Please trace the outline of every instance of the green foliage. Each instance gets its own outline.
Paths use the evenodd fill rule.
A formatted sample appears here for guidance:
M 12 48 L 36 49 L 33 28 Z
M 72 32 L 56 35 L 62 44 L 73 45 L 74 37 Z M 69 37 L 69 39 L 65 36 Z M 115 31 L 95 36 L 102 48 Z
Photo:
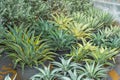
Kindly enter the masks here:
M 71 48 L 72 44 L 76 43 L 75 42 L 75 39 L 73 35 L 68 34 L 67 31 L 61 30 L 56 30 L 58 29 L 54 30 L 51 30 L 49 33 L 49 34 L 48 38 L 52 48 L 54 48 L 55 52 L 56 50 L 61 51 L 72 49 Z
M 85 74 L 80 74 L 82 75 L 78 74 L 78 73 L 76 69 L 74 69 L 74 71 L 69 70 L 68 72 L 69 76 L 68 74 L 69 77 L 66 76 L 62 76 L 62 80 L 82 80 Z
M 72 15 L 73 16 L 73 20 L 74 20 L 79 23 L 89 24 L 89 27 L 93 28 L 94 30 L 98 30 L 103 27 L 108 26 L 109 26 L 113 23 L 113 19 L 111 15 L 109 13 L 105 12 L 101 12 L 101 10 L 97 9 L 93 7 L 91 8 L 90 8 L 86 11 L 88 12 L 81 12 L 83 13 L 75 11 Z
M 90 3 L 90 0 L 69 0 L 71 3 L 72 1 L 71 6 L 71 12 L 79 11 L 83 12 L 88 10 L 88 9 L 92 7 L 92 3 Z M 77 6 L 76 7 L 76 5 L 77 5 Z
M 73 20 L 77 22 L 78 23 L 89 24 L 89 27 L 94 29 L 95 31 L 97 28 L 101 28 L 103 24 L 104 23 L 100 22 L 100 20 L 95 16 L 96 17 L 85 15 L 85 13 L 75 12 L 73 14 Z M 94 14 L 94 13 L 93 12 L 93 14 Z
M 42 0 L 1 0 L 0 3 L 0 13 L 1 17 L 0 17 L 2 21 L 2 24 L 9 26 L 7 25 L 16 25 L 14 24 L 18 25 L 22 25 L 20 24 L 22 23 L 26 24 L 24 25 L 35 24 L 32 22 L 36 21 L 39 17 L 43 17 L 48 14 L 45 13 L 48 13 L 48 8 L 49 10 L 48 4 Z
M 2 43 L 3 44 L 6 46 L 6 49 L 9 53 L 9 55 L 12 59 L 14 63 L 14 67 L 19 64 L 22 68 L 24 71 L 24 68 L 26 65 L 30 67 L 37 66 L 40 64 L 42 64 L 45 62 L 43 61 L 49 60 L 53 60 L 53 58 L 52 58 L 54 53 L 50 51 L 52 50 L 51 49 L 48 44 L 47 41 L 40 38 L 40 34 L 39 36 L 34 36 L 34 31 L 31 32 L 30 28 L 29 30 L 28 28 L 23 30 L 23 28 L 19 27 L 18 29 L 17 27 L 13 28 L 10 27 L 10 31 L 7 32 L 5 38 Z
M 111 27 L 106 27 L 101 29 L 97 31 L 95 32 L 97 33 L 93 33 L 91 37 L 91 40 L 95 45 L 100 46 L 105 46 L 113 48 L 119 48 L 119 38 L 120 38 L 119 34 L 119 30 L 120 30 L 119 26 L 109 26 Z M 118 44 L 117 45 L 117 43 L 118 43 Z
M 113 19 L 112 15 L 109 14 L 109 13 L 99 10 L 101 9 L 96 8 L 92 7 L 94 8 L 90 8 L 89 11 L 88 9 L 86 13 L 88 14 L 85 14 L 89 16 L 87 17 L 97 18 L 100 24 L 101 22 L 103 25 L 103 27 L 108 26 L 109 26 L 113 23 Z
M 103 65 L 98 63 L 96 64 L 95 62 L 91 63 L 90 64 L 86 62 L 86 65 L 85 66 L 80 68 L 80 70 L 81 68 L 80 73 L 85 74 L 84 77 L 85 78 L 87 78 L 89 80 L 101 80 L 106 77 L 107 77 L 107 73 L 106 75 L 107 70 L 104 68 L 103 69 Z
M 103 12 L 99 9 L 93 7 L 92 4 L 91 0 L 1 0 L 0 3 L 0 48 L 5 49 L 9 53 L 8 56 L 10 56 L 14 63 L 14 68 L 18 65 L 20 65 L 23 71 L 25 66 L 33 67 L 34 66 L 39 66 L 37 65 L 42 64 L 47 60 L 53 60 L 54 54 L 56 54 L 50 51 L 64 51 L 71 50 L 70 54 L 66 55 L 68 59 L 60 58 L 60 62 L 53 62 L 53 69 L 50 68 L 50 64 L 48 67 L 41 68 L 37 68 L 39 71 L 39 73 L 33 76 L 31 80 L 54 80 L 58 79 L 63 80 L 100 80 L 106 76 L 105 69 L 101 67 L 112 64 L 108 61 L 111 60 L 118 53 L 120 49 L 120 44 L 119 46 L 120 40 L 120 30 L 119 26 L 114 26 L 113 24 L 113 20 L 112 16 L 108 13 L 107 12 Z M 86 63 L 86 65 L 81 66 L 81 65 L 77 63 L 82 63 L 85 61 L 89 61 L 94 63 Z M 76 42 L 80 42 L 77 45 Z
M 66 14 L 70 13 L 71 7 L 71 3 L 73 3 L 69 1 L 71 0 L 45 0 L 49 3 L 50 7 L 49 5 L 50 9 L 50 10 L 52 14 L 57 14 L 55 13 L 59 14 L 62 13 Z
M 40 71 L 39 72 L 39 73 L 32 76 L 31 79 L 32 80 L 55 80 L 55 79 L 58 75 L 57 74 L 59 70 L 57 69 L 55 69 L 51 70 L 50 68 L 50 64 L 48 67 L 44 66 L 44 69 L 40 68 L 35 68 Z
M 35 23 L 35 27 L 32 27 L 35 29 L 35 33 L 36 35 L 43 34 L 41 36 L 46 38 L 49 34 L 49 31 L 53 30 L 55 28 L 53 24 L 45 20 L 40 19 L 40 20 Z
M 6 26 L 11 25 L 21 25 L 21 23 L 24 23 L 24 25 L 33 25 L 35 21 L 37 21 L 39 18 L 40 17 L 44 19 L 51 19 L 51 14 L 57 14 L 55 13 L 59 14 L 61 13 L 65 14 L 69 14 L 76 10 L 78 11 L 82 11 L 86 10 L 86 7 L 89 8 L 89 0 L 81 0 L 83 1 L 75 0 L 29 0 L 31 1 L 27 0 L 1 0 L 0 3 L 1 7 L 0 5 L 0 16 L 2 24 Z M 77 3 L 77 7 L 76 5 Z
M 51 69 L 50 64 L 47 68 L 45 65 L 43 69 L 41 68 L 35 68 L 39 70 L 39 73 L 32 76 L 31 79 L 34 80 L 91 80 L 95 79 L 96 80 L 100 80 L 107 77 L 107 69 L 103 68 L 103 65 L 98 63 L 96 63 L 94 62 L 89 64 L 87 61 L 86 64 L 82 66 L 81 65 L 71 61 L 72 58 L 67 59 L 65 60 L 64 58 L 60 58 L 61 62 L 62 63 L 58 62 L 53 62 L 52 68 Z
M 90 38 L 91 32 L 93 29 L 89 27 L 89 24 L 85 24 L 73 22 L 72 24 L 71 22 L 69 29 L 68 29 L 70 34 L 73 34 L 77 39 L 78 40 L 85 38 L 84 39 Z
M 105 47 L 106 48 L 102 47 L 101 47 L 99 48 L 98 48 L 89 55 L 93 58 L 89 60 L 94 61 L 97 63 L 103 64 L 106 65 L 113 65 L 108 61 L 111 60 L 112 60 L 115 55 L 118 54 L 118 50 L 115 48 L 113 49 Z
M 59 57 L 60 61 L 61 62 L 52 62 L 56 69 L 58 69 L 60 73 L 64 75 L 65 77 L 66 75 L 67 74 L 69 70 L 74 70 L 72 69 L 79 67 L 77 66 L 81 66 L 80 65 L 74 62 L 71 62 L 72 58 L 72 57 L 68 59 L 60 58 Z
M 95 45 L 100 46 L 105 42 L 105 35 L 100 31 L 97 32 L 92 34 L 91 39 L 91 43 L 92 41 Z
M 83 40 L 83 45 L 78 43 L 78 47 L 73 47 L 72 52 L 71 50 L 70 54 L 65 55 L 68 57 L 73 57 L 72 60 L 79 63 L 86 60 L 88 57 L 88 55 L 96 49 L 96 47 L 92 45 L 92 43 L 84 41 Z
M 59 28 L 60 29 L 68 30 L 66 29 L 70 26 L 68 24 L 72 22 L 72 18 L 70 18 L 70 17 L 63 14 L 58 15 L 57 13 L 56 15 L 52 15 L 52 16 L 54 20 L 55 21 L 50 21 L 55 24 L 55 26 Z
M 112 48 L 116 48 L 120 49 L 120 37 L 114 36 L 116 37 L 113 37 L 109 38 L 109 40 L 105 42 L 104 41 L 104 45 Z

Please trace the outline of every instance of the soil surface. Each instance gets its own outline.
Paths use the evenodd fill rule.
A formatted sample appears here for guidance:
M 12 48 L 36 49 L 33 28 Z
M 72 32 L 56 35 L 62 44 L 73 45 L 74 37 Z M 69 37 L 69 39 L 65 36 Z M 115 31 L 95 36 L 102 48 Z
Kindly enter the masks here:
M 7 57 L 9 56 L 3 55 L 2 55 L 0 59 L 0 80 L 4 80 L 5 76 L 7 76 L 9 74 L 12 80 L 13 80 L 14 76 L 18 74 L 17 73 L 16 70 L 13 69 L 13 65 L 11 59 Z M 19 78 L 15 80 L 21 80 Z

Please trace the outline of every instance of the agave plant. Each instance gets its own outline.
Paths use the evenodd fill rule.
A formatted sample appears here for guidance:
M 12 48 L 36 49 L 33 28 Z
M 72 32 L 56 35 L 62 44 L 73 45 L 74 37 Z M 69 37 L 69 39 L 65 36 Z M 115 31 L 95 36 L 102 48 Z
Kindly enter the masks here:
M 110 49 L 112 48 L 103 47 L 99 47 L 101 48 L 98 48 L 89 55 L 93 58 L 89 60 L 94 61 L 98 63 L 100 63 L 106 65 L 113 65 L 107 60 L 114 60 L 113 56 L 114 57 L 117 53 L 118 55 L 118 50 L 116 48 Z
M 84 77 L 85 78 L 87 78 L 87 80 L 102 80 L 102 79 L 107 77 L 107 73 L 106 75 L 107 69 L 103 68 L 103 65 L 98 63 L 93 62 L 89 64 L 87 61 L 85 66 L 80 68 L 80 72 L 81 74 L 85 74 Z
M 83 14 L 85 13 L 76 12 L 75 11 L 72 15 L 74 21 L 79 22 L 77 23 L 84 22 L 84 20 L 86 17 L 87 16 Z
M 97 33 L 92 33 L 91 39 L 90 37 L 92 43 L 93 43 L 97 46 L 101 46 L 106 40 L 105 36 L 100 29 Z
M 110 38 L 105 42 L 104 41 L 104 46 L 106 46 L 112 48 L 116 48 L 120 49 L 120 44 L 119 46 L 120 42 L 120 37 L 115 36 Z
M 88 42 L 87 42 L 83 40 L 83 45 L 78 43 L 78 47 L 73 47 L 73 48 L 70 53 L 71 54 L 66 54 L 66 56 L 71 57 L 73 57 L 72 60 L 79 63 L 82 61 L 87 60 L 84 58 L 87 58 L 90 53 L 96 49 L 96 46 L 93 46 L 92 43 Z
M 115 36 L 117 36 L 117 35 L 119 32 L 120 28 L 117 26 L 109 26 L 111 27 L 106 27 L 101 30 L 101 31 L 103 34 L 103 36 L 104 34 L 106 39 L 107 39 L 111 38 Z
M 75 68 L 74 71 L 70 71 L 72 70 L 68 71 L 68 76 L 63 76 L 62 75 L 61 80 L 83 80 L 85 74 L 79 74 Z
M 51 60 L 54 58 L 52 58 L 54 53 L 50 51 L 52 50 L 51 49 L 48 44 L 47 41 L 40 38 L 40 34 L 39 36 L 34 36 L 34 32 L 32 32 L 28 29 L 29 30 L 25 29 L 23 30 L 22 28 L 19 33 L 19 28 L 14 29 L 10 28 L 13 30 L 12 32 L 8 31 L 9 32 L 5 34 L 10 37 L 6 37 L 2 43 L 3 44 L 5 45 L 6 49 L 9 53 L 9 55 L 12 59 L 14 63 L 14 67 L 19 64 L 22 68 L 23 71 L 24 69 L 24 68 L 26 65 L 30 67 L 37 66 L 47 60 Z
M 59 69 L 55 69 L 51 70 L 50 68 L 50 64 L 48 67 L 44 66 L 44 69 L 40 68 L 38 68 L 36 67 L 37 70 L 39 70 L 39 73 L 32 76 L 31 79 L 32 80 L 54 80 L 58 77 L 58 73 Z
M 50 31 L 54 28 L 55 28 L 52 23 L 49 22 L 42 19 L 41 19 L 35 23 L 35 28 L 34 26 L 36 36 L 37 35 L 42 34 L 42 37 L 45 37 L 49 35 L 49 31 Z
M 89 24 L 86 24 L 73 22 L 72 24 L 71 22 L 69 29 L 69 33 L 72 34 L 79 40 L 83 38 L 90 38 L 91 34 L 91 31 L 94 29 L 90 28 L 89 29 Z
M 89 24 L 89 27 L 96 29 L 101 28 L 103 24 L 104 23 L 100 23 L 100 22 L 96 17 L 88 16 L 83 13 L 78 12 L 74 12 L 76 13 L 73 13 L 73 18 L 76 22 L 80 23 Z
M 94 18 L 96 18 L 100 21 L 98 22 L 103 24 L 103 28 L 105 26 L 110 26 L 111 23 L 112 25 L 113 19 L 112 15 L 109 14 L 109 13 L 102 11 L 99 9 L 93 7 L 91 8 L 88 10 L 87 9 L 87 14 L 85 14 Z M 89 13 L 89 14 L 88 15 L 88 13 Z
M 80 67 L 80 65 L 74 62 L 71 62 L 72 58 L 72 57 L 68 59 L 64 59 L 63 57 L 58 59 L 60 59 L 60 62 L 52 62 L 52 63 L 55 67 L 55 68 L 59 70 L 59 73 L 63 74 L 65 77 L 66 75 L 68 72 L 68 71 L 78 67 L 79 65 Z
M 58 15 L 57 13 L 56 16 L 52 15 L 52 16 L 54 20 L 55 21 L 51 21 L 56 25 L 54 26 L 58 26 L 59 29 L 62 29 L 67 30 L 67 29 L 69 25 L 68 25 L 72 20 L 73 19 L 69 17 L 62 14 Z
M 120 30 L 119 27 L 116 26 L 113 27 L 114 26 L 106 27 L 100 30 L 99 30 L 97 32 L 92 34 L 92 36 L 91 36 L 91 40 L 95 45 L 98 45 L 98 46 L 108 46 L 108 47 L 111 47 L 107 45 L 107 42 L 108 44 L 112 42 L 111 40 L 112 40 L 112 38 L 115 38 L 117 40 L 117 38 L 119 38 L 119 36 L 117 34 L 119 33 L 119 31 Z M 118 42 L 119 40 L 117 41 Z M 113 42 L 114 42 L 114 41 Z M 106 45 L 105 45 L 106 44 Z
M 53 30 L 51 31 L 50 32 L 48 38 L 52 48 L 54 48 L 55 51 L 62 51 L 71 49 L 71 47 L 75 42 L 75 37 L 74 36 L 69 34 L 65 31 L 61 30 Z

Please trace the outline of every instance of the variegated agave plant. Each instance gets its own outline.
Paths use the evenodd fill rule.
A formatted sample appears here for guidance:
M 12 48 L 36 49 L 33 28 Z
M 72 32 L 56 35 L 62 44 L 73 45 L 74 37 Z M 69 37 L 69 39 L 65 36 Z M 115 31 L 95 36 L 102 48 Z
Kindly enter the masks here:
M 43 64 L 44 61 L 49 60 L 53 60 L 53 58 L 52 58 L 54 53 L 50 51 L 52 50 L 49 46 L 46 40 L 42 39 L 41 38 L 40 36 L 42 35 L 36 36 L 35 36 L 33 31 L 29 29 L 28 28 L 23 30 L 23 28 L 19 27 L 21 28 L 10 28 L 11 31 L 9 31 L 6 33 L 5 38 L 2 42 L 2 44 L 4 44 L 6 48 L 5 50 L 9 52 L 9 55 L 12 59 L 14 63 L 14 67 L 15 67 L 19 64 L 21 67 L 23 71 L 24 69 L 24 68 L 26 65 L 30 67 L 37 66 L 40 64 Z
M 68 71 L 68 76 L 63 76 L 61 77 L 61 80 L 82 80 L 84 77 L 85 74 L 78 74 L 78 72 L 76 71 L 76 69 L 74 69 L 74 71 L 71 71 L 72 70 Z M 68 77 L 69 76 L 69 77 Z
M 81 65 L 74 62 L 71 62 L 72 58 L 72 57 L 68 59 L 64 59 L 63 57 L 58 59 L 60 59 L 60 62 L 52 62 L 55 67 L 55 68 L 59 70 L 59 73 L 63 74 L 65 77 L 66 75 L 67 74 L 69 70 L 73 70 L 75 68 L 79 68 L 77 67 Z

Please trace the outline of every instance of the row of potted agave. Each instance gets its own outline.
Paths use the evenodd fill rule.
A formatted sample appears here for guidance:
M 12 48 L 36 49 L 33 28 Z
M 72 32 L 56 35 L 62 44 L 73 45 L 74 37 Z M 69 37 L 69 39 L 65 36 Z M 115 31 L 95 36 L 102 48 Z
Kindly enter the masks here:
M 90 63 L 86 62 L 84 66 L 80 64 L 73 62 L 72 61 L 72 57 L 68 59 L 66 59 L 62 57 L 58 59 L 60 59 L 60 62 L 50 62 L 52 63 L 47 66 L 42 67 L 44 68 L 41 67 L 41 68 L 36 67 L 34 68 L 38 70 L 38 73 L 35 73 L 35 75 L 31 75 L 31 77 L 27 79 L 21 79 L 24 80 L 102 80 L 106 78 L 107 78 L 107 69 L 104 68 L 103 65 L 102 65 L 98 63 L 94 63 L 96 62 Z M 11 79 L 8 74 L 5 78 L 5 80 L 11 80 Z M 16 74 L 14 78 L 13 80 L 15 80 Z M 27 74 L 29 74 L 28 72 Z

